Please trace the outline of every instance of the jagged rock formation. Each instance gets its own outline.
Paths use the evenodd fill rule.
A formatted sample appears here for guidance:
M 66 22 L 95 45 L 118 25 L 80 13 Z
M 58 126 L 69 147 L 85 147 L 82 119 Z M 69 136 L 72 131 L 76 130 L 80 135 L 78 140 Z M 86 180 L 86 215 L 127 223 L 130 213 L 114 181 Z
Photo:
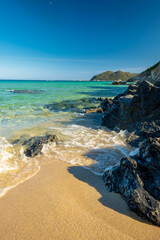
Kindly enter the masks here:
M 128 89 L 124 93 L 117 96 L 112 100 L 110 99 L 106 99 L 101 103 L 100 107 L 103 109 L 104 115 L 102 124 L 112 129 L 127 129 L 131 131 L 135 130 L 138 125 L 140 130 L 140 125 L 137 123 L 143 123 L 143 127 L 145 122 L 155 124 L 155 120 L 160 120 L 160 87 L 154 85 L 146 81 L 142 81 L 139 85 L 130 85 Z
M 113 99 L 106 98 L 99 107 L 104 115 L 103 120 L 103 125 L 107 126 L 108 128 L 116 130 L 122 129 L 126 129 L 131 132 L 131 134 L 128 140 L 131 145 L 140 146 L 138 155 L 122 158 L 119 165 L 115 166 L 111 170 L 107 170 L 104 174 L 104 178 L 108 190 L 120 193 L 127 203 L 131 210 L 135 211 L 139 215 L 147 219 L 156 225 L 160 225 L 160 84 L 153 84 L 147 81 L 141 81 L 136 85 L 130 85 L 124 93 L 117 96 Z
M 119 70 L 119 71 L 114 72 L 112 71 L 107 71 L 100 74 L 94 76 L 91 80 L 92 81 L 112 81 L 119 80 L 126 81 L 131 78 L 135 77 L 137 75 L 136 73 L 124 72 Z
M 160 61 L 154 65 L 138 75 L 132 78 L 128 79 L 127 83 L 128 82 L 133 82 L 146 80 L 150 82 L 154 83 L 158 81 L 160 81 Z
M 142 217 L 147 219 L 153 223 L 160 226 L 160 138 L 149 138 L 143 142 L 139 150 L 139 153 L 133 157 L 122 158 L 119 165 L 112 168 L 104 173 L 104 178 L 108 191 L 113 191 L 121 194 L 127 203 L 131 210 L 135 211 L 138 215 Z

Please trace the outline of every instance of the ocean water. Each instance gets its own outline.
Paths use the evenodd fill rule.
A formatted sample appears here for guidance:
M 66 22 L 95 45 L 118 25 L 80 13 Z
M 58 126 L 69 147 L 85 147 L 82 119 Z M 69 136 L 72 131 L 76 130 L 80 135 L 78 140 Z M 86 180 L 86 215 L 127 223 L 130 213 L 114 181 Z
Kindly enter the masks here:
M 126 86 L 114 86 L 109 82 L 94 82 L 72 81 L 21 81 L 1 80 L 0 83 L 0 170 L 0 196 L 2 196 L 10 189 L 36 174 L 42 165 L 48 162 L 58 160 L 65 161 L 75 165 L 80 165 L 98 175 L 102 175 L 105 169 L 118 163 L 121 157 L 130 154 L 132 150 L 126 143 L 127 131 L 121 131 L 118 133 L 109 130 L 101 126 L 102 114 L 85 114 L 86 109 L 98 106 L 102 97 L 113 97 L 125 90 Z M 24 146 L 18 144 L 12 145 L 13 140 L 27 138 L 47 134 L 45 133 L 56 134 L 59 140 L 58 146 L 54 143 L 45 145 L 42 150 L 43 154 L 34 158 L 29 158 L 24 155 Z

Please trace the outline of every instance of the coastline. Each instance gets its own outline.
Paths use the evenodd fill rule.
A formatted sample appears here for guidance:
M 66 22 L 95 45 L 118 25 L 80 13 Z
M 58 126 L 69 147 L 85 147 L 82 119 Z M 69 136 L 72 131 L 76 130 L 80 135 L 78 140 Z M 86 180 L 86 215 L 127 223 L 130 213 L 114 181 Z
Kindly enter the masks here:
M 16 1 L 1 1 L 0 27 L 1 31 L 0 53 L 0 240 L 160 240 L 160 46 L 160 34 L 158 28 L 160 21 L 160 1 L 113 1 L 58 1 L 50 0 Z
M 126 204 L 119 194 L 111 193 L 107 193 L 105 185 L 102 181 L 101 177 L 95 175 L 79 166 L 71 165 L 61 161 L 56 161 L 44 165 L 36 175 L 8 192 L 5 196 L 0 199 L 0 239 L 6 240 L 13 239 L 19 240 L 38 239 L 111 239 L 143 239 L 154 240 L 159 238 L 160 232 L 159 228 L 143 220 L 133 213 L 129 211 Z

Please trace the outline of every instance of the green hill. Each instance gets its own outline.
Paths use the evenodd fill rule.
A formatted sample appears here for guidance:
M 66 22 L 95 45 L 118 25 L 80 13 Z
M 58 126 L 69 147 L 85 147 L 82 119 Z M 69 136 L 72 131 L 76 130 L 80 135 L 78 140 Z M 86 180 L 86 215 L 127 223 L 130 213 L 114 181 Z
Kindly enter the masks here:
M 131 78 L 135 77 L 137 75 L 136 73 L 124 72 L 119 70 L 119 71 L 114 72 L 112 71 L 107 71 L 100 74 L 94 76 L 91 80 L 92 81 L 110 81 L 119 80 L 126 81 Z

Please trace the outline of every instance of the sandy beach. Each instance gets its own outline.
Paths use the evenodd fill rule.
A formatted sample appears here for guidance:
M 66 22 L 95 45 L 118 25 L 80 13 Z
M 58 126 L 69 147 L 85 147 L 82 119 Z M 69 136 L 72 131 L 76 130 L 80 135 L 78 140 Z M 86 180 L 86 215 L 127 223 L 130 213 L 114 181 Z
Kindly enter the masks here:
M 160 33 L 159 29 L 160 17 L 160 1 L 130 1 L 56 0 L 23 0 L 19 1 L 3 0 L 0 6 L 0 145 L 0 240 L 160 240 L 160 46 Z
M 79 166 L 73 166 L 61 161 L 45 164 L 37 175 L 21 184 L 8 192 L 5 196 L 0 199 L 0 240 L 55 240 L 59 239 L 78 240 L 87 239 L 91 240 L 98 239 L 116 239 L 133 239 L 158 240 L 160 236 L 160 228 L 154 226 L 138 217 L 133 213 L 129 211 L 127 206 L 120 196 L 114 193 L 108 193 L 101 178 L 86 170 Z

